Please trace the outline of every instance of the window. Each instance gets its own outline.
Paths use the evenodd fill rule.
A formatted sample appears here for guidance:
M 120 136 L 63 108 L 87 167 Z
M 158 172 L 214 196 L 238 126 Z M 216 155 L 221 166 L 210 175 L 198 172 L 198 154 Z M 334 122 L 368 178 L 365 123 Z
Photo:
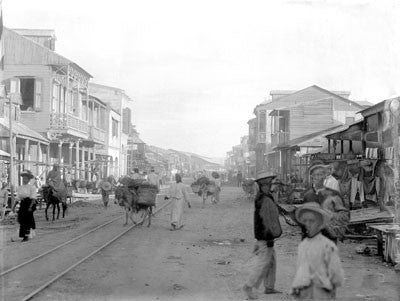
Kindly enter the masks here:
M 261 111 L 259 117 L 259 132 L 266 132 L 266 113 L 265 111 Z
M 116 119 L 112 118 L 112 136 L 114 137 L 118 137 L 118 121 Z
M 34 107 L 35 78 L 22 78 L 21 77 L 20 82 L 21 103 L 20 107 L 22 111 L 33 111 Z M 12 86 L 10 88 L 14 89 Z
M 60 95 L 59 91 L 60 89 L 60 85 L 56 83 L 53 83 L 52 98 L 52 112 L 57 113 L 61 110 L 59 110 L 60 104 Z
M 124 108 L 123 110 L 123 114 L 122 119 L 123 117 L 122 125 L 122 129 L 123 133 L 129 134 L 129 130 L 131 122 L 131 110 L 128 108 Z

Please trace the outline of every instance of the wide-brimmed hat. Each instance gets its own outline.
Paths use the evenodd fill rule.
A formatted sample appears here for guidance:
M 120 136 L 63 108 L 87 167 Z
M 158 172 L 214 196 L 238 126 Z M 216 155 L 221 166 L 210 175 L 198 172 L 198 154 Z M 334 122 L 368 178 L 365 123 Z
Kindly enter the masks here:
M 112 188 L 112 187 L 111 183 L 107 181 L 103 181 L 103 183 L 102 181 L 100 185 L 101 189 L 102 189 L 106 191 L 110 191 Z
M 318 164 L 311 166 L 309 170 L 309 173 L 312 174 L 312 172 L 316 170 L 317 169 L 323 169 L 324 171 L 329 167 L 331 166 L 327 165 L 321 164 Z
M 26 176 L 30 179 L 34 178 L 34 176 L 30 170 L 23 170 L 20 174 L 21 177 Z
M 303 224 L 302 219 L 302 215 L 306 212 L 312 212 L 318 215 L 320 218 L 321 223 L 319 228 L 321 229 L 325 227 L 325 226 L 328 222 L 330 220 L 331 216 L 328 212 L 321 207 L 318 203 L 314 202 L 308 202 L 303 205 L 296 210 L 295 215 L 297 221 L 301 224 Z
M 271 178 L 271 180 L 275 178 L 277 175 L 274 173 L 270 171 L 261 171 L 257 174 L 256 179 L 256 181 L 259 181 L 263 179 Z

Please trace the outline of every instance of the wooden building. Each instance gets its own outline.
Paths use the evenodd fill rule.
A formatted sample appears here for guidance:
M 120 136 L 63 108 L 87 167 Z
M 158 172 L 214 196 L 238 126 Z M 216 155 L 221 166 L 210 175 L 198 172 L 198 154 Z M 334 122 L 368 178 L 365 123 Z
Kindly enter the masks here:
M 301 137 L 329 129 L 344 124 L 353 122 L 357 118 L 362 118 L 357 116 L 357 112 L 363 109 L 363 106 L 334 93 L 316 86 L 312 86 L 279 99 L 280 106 L 276 107 L 270 114 L 271 118 L 271 150 L 267 155 L 267 161 L 270 168 L 280 175 L 282 179 L 287 180 L 289 174 L 293 172 L 290 168 L 291 154 L 289 150 L 290 146 L 290 141 Z M 349 95 L 343 92 L 342 95 Z
M 91 179 L 91 169 L 87 163 L 95 159 L 95 145 L 105 143 L 105 130 L 101 128 L 101 121 L 105 114 L 105 106 L 100 102 L 89 98 L 88 85 L 91 75 L 76 63 L 60 55 L 54 51 L 55 36 L 49 35 L 48 31 L 42 33 L 30 30 L 13 30 L 4 28 L 5 59 L 4 64 L 4 82 L 9 95 L 19 101 L 21 113 L 21 122 L 31 129 L 47 137 L 50 142 L 49 157 L 48 164 L 58 162 L 70 169 L 77 179 Z

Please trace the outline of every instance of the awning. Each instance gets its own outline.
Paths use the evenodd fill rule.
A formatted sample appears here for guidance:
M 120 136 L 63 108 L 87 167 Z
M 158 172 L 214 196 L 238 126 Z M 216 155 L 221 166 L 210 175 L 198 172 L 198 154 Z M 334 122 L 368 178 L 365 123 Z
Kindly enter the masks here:
M 0 156 L 9 157 L 10 157 L 10 154 L 2 150 L 0 150 Z
M 13 131 L 13 133 L 17 135 L 18 137 L 30 140 L 35 140 L 45 144 L 49 144 L 49 140 L 37 132 L 31 129 L 27 126 L 22 123 L 17 121 L 13 121 L 12 125 Z M 9 131 L 9 120 L 4 118 L 0 118 L 0 125 L 8 131 Z M 10 136 L 8 132 L 6 136 Z

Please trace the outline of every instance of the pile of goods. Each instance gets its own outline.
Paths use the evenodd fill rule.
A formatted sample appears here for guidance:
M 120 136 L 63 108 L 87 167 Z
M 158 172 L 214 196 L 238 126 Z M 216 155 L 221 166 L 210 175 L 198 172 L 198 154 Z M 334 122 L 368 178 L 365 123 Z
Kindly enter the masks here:
M 196 181 L 191 184 L 191 186 L 193 193 L 200 193 L 200 190 L 201 186 L 205 185 L 209 185 L 211 183 L 209 179 L 207 177 L 203 176 L 199 178 Z
M 134 189 L 138 197 L 137 203 L 140 205 L 155 206 L 157 193 L 158 193 L 158 187 L 142 179 L 133 179 L 129 177 L 124 177 L 119 180 L 121 184 L 127 187 L 131 190 Z
M 220 178 L 220 176 L 218 172 L 213 171 L 211 175 L 212 175 L 212 177 L 216 179 Z
M 143 182 L 138 188 L 137 190 L 138 198 L 138 204 L 142 205 L 155 206 L 156 198 L 158 191 L 158 189 L 156 185 L 151 184 L 147 182 Z

